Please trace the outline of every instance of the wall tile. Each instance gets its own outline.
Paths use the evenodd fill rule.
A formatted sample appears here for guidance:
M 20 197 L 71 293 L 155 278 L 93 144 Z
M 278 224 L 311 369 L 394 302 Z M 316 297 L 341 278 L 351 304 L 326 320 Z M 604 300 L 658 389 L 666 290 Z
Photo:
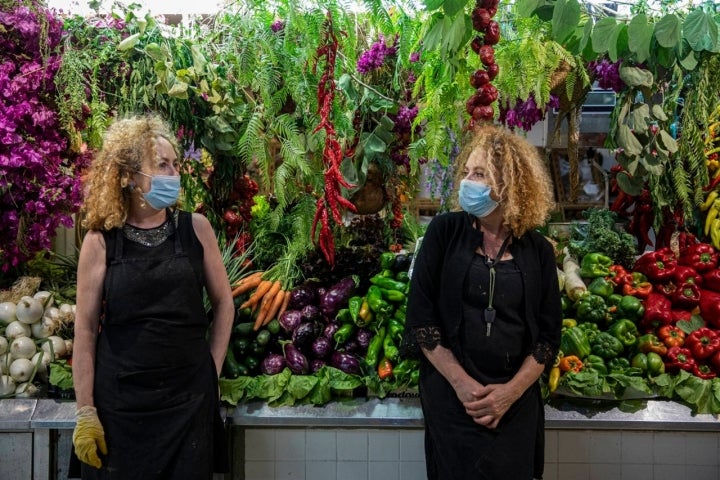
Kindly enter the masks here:
M 685 434 L 682 432 L 655 432 L 653 435 L 653 463 L 656 465 L 665 465 L 672 464 L 677 465 L 685 463 L 684 454 L 685 456 Z
M 370 480 L 368 476 L 368 466 L 367 462 L 362 462 L 342 461 L 337 463 L 337 478 L 344 480 Z
M 275 478 L 275 462 L 271 461 L 245 461 L 245 480 L 271 480 Z
M 546 430 L 545 437 L 545 463 L 556 463 L 558 460 L 558 443 L 559 431 L 554 431 Z
M 372 431 L 368 433 L 369 444 L 368 457 L 370 461 L 395 461 L 399 460 L 399 436 L 397 432 L 389 431 Z M 383 478 L 381 477 L 372 477 L 375 478 Z
M 617 463 L 593 463 L 589 465 L 589 480 L 602 480 L 619 479 L 621 476 L 621 465 Z
M 621 466 L 621 473 L 620 480 L 653 480 L 653 469 L 652 465 L 644 464 L 631 464 L 623 463 Z
M 716 466 L 700 465 L 693 465 L 689 464 L 685 466 L 685 478 L 695 480 L 717 480 L 719 477 L 718 473 L 718 469 Z
M 652 432 L 622 432 L 622 437 L 621 459 L 624 464 L 652 464 L 654 460 L 654 451 L 653 436 Z
M 654 474 L 653 476 L 653 480 L 696 480 L 686 476 L 686 469 L 685 465 L 660 465 L 662 466 L 655 465 L 653 469 Z
M 337 434 L 337 458 L 341 461 L 347 460 L 356 461 L 368 461 L 368 431 L 339 431 Z
M 276 454 L 278 459 L 287 460 L 305 460 L 306 429 L 282 429 L 277 431 L 276 440 Z
M 426 471 L 426 466 L 424 461 L 419 462 L 417 461 L 401 461 L 399 464 L 400 471 L 399 474 L 399 480 L 427 480 Z
M 718 454 L 718 435 L 714 433 L 697 432 L 699 433 L 687 433 L 685 439 L 685 463 L 689 465 L 712 466 L 719 466 L 717 452 Z
M 400 461 L 409 461 L 424 462 L 425 457 L 424 452 L 424 433 L 415 431 L 404 431 L 399 433 L 400 449 Z
M 275 465 L 275 479 L 280 480 L 306 480 L 305 471 L 305 460 L 302 461 L 277 461 Z M 313 478 L 308 480 L 317 480 Z
M 559 480 L 558 471 L 558 463 L 550 463 L 546 462 L 545 464 L 544 471 L 543 480 Z
M 563 432 L 559 435 L 558 450 L 558 463 L 562 464 L 567 463 L 584 463 L 588 461 L 589 457 L 588 453 L 591 436 L 591 431 L 579 430 L 577 431 L 571 431 Z
M 337 460 L 337 437 L 335 431 L 329 430 L 308 430 L 305 437 L 306 447 L 306 460 Z
M 622 451 L 621 446 L 621 434 L 618 432 L 605 432 L 593 431 L 589 437 L 588 442 L 588 462 L 595 464 L 605 464 L 616 463 L 620 460 Z M 618 478 L 616 477 L 606 477 L 609 478 Z
M 558 480 L 590 480 L 589 471 L 589 465 L 582 463 L 558 463 Z
M 368 463 L 368 480 L 399 480 L 399 465 L 397 461 L 381 462 L 374 462 L 372 461 Z
M 258 460 L 274 460 L 276 456 L 275 442 L 276 436 L 276 430 L 266 429 L 249 429 L 245 431 L 245 457 L 247 461 Z
M 341 477 L 337 477 L 337 462 L 333 461 L 312 461 L 308 460 L 305 464 L 305 478 L 312 480 L 334 480 Z

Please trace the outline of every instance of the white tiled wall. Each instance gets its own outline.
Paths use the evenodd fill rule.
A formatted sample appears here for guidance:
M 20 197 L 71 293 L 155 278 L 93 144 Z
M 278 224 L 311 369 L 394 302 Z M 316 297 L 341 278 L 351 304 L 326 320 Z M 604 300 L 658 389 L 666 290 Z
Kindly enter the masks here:
M 423 442 L 423 431 L 419 429 L 357 429 L 264 428 L 245 430 L 245 480 L 425 480 Z M 546 480 L 720 480 L 720 433 L 710 432 L 567 430 L 547 430 L 546 435 Z

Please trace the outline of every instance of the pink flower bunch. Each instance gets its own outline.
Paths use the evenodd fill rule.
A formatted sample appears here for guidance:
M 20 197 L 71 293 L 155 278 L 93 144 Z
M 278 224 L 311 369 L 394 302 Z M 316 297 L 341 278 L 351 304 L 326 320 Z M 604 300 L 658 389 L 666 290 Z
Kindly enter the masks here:
M 279 20 L 275 20 L 271 25 L 271 28 L 272 32 L 277 33 L 283 30 L 285 26 L 285 22 L 281 20 L 277 19 Z
M 16 267 L 39 251 L 49 249 L 58 226 L 73 227 L 72 214 L 78 210 L 82 199 L 79 171 L 87 165 L 88 158 L 68 158 L 66 153 L 68 142 L 64 136 L 54 108 L 55 94 L 54 78 L 60 63 L 60 57 L 55 53 L 60 43 L 63 23 L 49 10 L 39 4 L 31 8 L 20 6 L 0 13 L 0 28 L 5 32 L 0 40 L 0 221 L 4 227 L 0 231 L 0 260 L 4 273 Z
M 553 95 L 548 103 L 544 108 L 540 108 L 537 104 L 533 94 L 527 100 L 517 99 L 515 104 L 512 108 L 509 102 L 499 104 L 499 121 L 510 129 L 521 128 L 526 131 L 530 131 L 535 124 L 544 119 L 548 108 L 555 108 L 559 106 L 559 98 Z
M 590 71 L 595 73 L 600 88 L 605 89 L 611 89 L 616 92 L 622 91 L 627 86 L 620 77 L 619 74 L 619 68 L 623 60 L 612 62 L 606 58 L 604 58 L 599 61 L 592 61 L 587 64 Z
M 364 74 L 380 68 L 384 65 L 385 59 L 387 56 L 391 56 L 397 54 L 397 46 L 394 45 L 389 47 L 386 45 L 384 37 L 380 36 L 379 40 L 372 44 L 369 50 L 362 53 L 357 63 L 357 71 Z

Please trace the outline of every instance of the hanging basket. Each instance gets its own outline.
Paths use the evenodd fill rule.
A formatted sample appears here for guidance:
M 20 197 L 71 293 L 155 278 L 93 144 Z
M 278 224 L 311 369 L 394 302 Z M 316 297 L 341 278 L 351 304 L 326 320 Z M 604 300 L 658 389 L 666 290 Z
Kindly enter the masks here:
M 364 184 L 351 196 L 350 201 L 356 206 L 357 214 L 365 215 L 378 213 L 384 206 L 388 199 L 381 172 L 375 163 L 371 163 L 368 168 L 366 179 Z

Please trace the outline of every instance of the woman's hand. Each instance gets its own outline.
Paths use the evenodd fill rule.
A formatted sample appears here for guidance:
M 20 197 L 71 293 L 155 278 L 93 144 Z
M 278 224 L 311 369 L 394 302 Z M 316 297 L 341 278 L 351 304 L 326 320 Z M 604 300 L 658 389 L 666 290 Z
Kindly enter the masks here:
M 467 413 L 471 416 L 476 423 L 492 429 L 496 428 L 504 414 L 508 411 L 511 406 L 520 396 L 516 390 L 508 384 L 491 384 L 486 386 L 481 386 L 479 394 L 466 401 L 459 397 L 463 403 Z

